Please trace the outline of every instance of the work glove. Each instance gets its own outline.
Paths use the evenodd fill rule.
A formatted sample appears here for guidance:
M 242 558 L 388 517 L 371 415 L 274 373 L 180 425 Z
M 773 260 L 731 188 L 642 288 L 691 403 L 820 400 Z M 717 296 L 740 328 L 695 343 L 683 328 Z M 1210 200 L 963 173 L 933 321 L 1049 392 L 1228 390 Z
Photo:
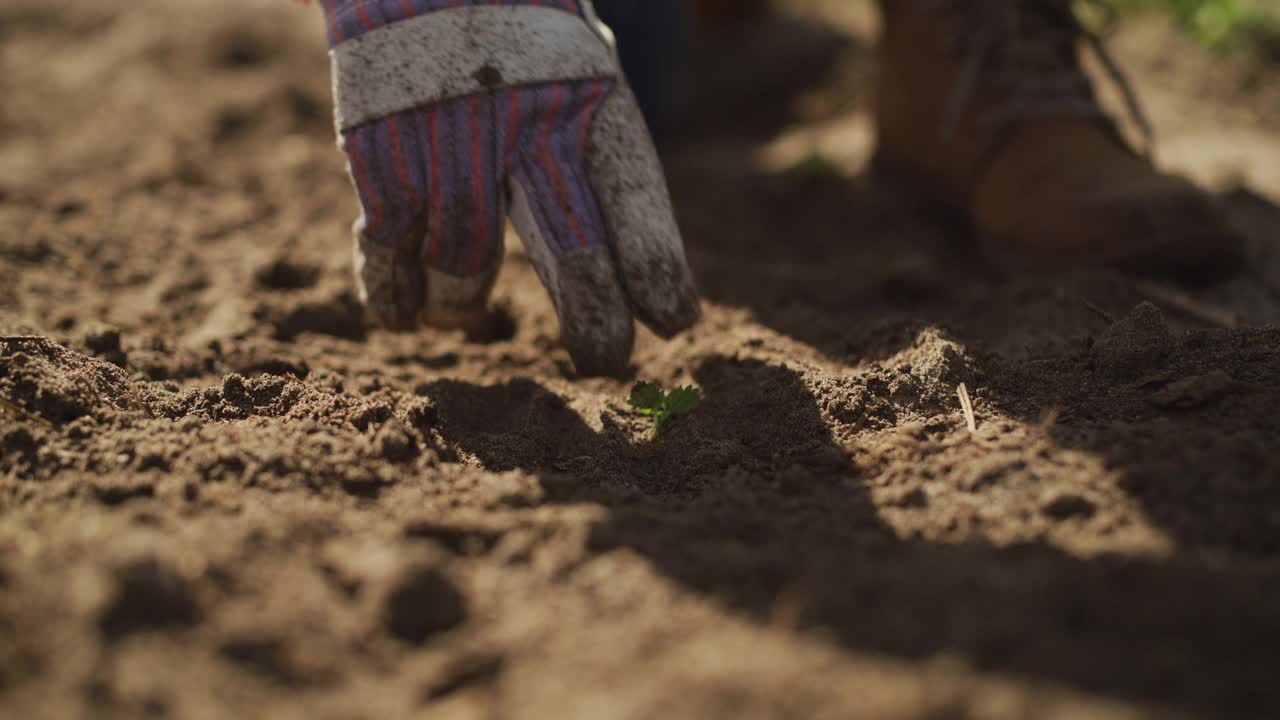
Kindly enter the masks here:
M 667 338 L 695 324 L 701 313 L 659 161 L 630 88 L 622 74 L 609 30 L 597 19 L 589 0 L 322 0 L 330 38 L 337 128 L 363 212 L 355 224 L 355 268 L 360 296 L 380 325 L 400 331 L 422 326 L 467 327 L 486 315 L 486 304 L 503 256 L 504 221 L 509 216 L 559 316 L 562 341 L 581 375 L 615 375 L 627 369 L 634 341 L 634 317 Z

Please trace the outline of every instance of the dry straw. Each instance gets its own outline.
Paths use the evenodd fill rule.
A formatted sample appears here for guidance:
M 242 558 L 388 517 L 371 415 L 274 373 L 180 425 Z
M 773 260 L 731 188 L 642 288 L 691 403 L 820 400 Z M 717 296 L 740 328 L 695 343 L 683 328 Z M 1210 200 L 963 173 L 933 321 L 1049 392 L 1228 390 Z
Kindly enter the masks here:
M 965 384 L 961 383 L 957 388 L 957 392 L 966 421 L 970 433 L 977 433 L 977 428 L 976 419 L 969 393 Z

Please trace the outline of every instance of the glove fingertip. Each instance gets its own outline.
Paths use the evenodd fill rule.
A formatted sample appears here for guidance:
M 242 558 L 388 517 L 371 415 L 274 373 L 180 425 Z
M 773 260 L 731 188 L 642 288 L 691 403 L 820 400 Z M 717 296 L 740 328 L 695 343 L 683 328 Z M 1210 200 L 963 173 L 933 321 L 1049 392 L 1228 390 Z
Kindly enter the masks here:
M 630 369 L 630 362 L 632 350 L 631 343 L 622 344 L 615 342 L 605 344 L 589 339 L 579 340 L 566 336 L 561 339 L 568 351 L 578 374 L 583 377 L 601 377 L 618 378 L 625 377 Z
M 432 268 L 427 269 L 422 321 L 427 326 L 443 329 L 461 329 L 470 334 L 483 327 L 490 317 L 488 301 L 499 272 L 499 266 L 495 263 L 478 274 L 470 276 L 457 276 Z
M 702 308 L 698 293 L 686 266 L 676 257 L 644 264 L 640 269 L 624 269 L 624 275 L 635 306 L 636 317 L 658 336 L 668 339 L 696 325 L 702 317 Z
M 632 310 L 620 285 L 607 248 L 597 247 L 561 255 L 557 263 L 554 297 L 560 321 L 562 342 L 570 354 L 579 373 L 585 376 L 621 376 L 627 371 L 634 346 L 635 331 Z
M 599 190 L 601 209 L 607 220 L 623 286 L 634 308 L 635 316 L 659 336 L 668 338 L 694 325 L 701 318 L 701 307 L 685 254 L 661 165 L 632 92 L 625 82 L 619 83 L 614 94 L 601 106 L 592 129 L 595 150 L 588 159 L 592 185 Z
M 391 250 L 371 242 L 357 228 L 354 246 L 354 271 L 358 298 L 364 306 L 371 324 L 395 332 L 408 332 L 418 328 L 424 279 L 412 261 Z

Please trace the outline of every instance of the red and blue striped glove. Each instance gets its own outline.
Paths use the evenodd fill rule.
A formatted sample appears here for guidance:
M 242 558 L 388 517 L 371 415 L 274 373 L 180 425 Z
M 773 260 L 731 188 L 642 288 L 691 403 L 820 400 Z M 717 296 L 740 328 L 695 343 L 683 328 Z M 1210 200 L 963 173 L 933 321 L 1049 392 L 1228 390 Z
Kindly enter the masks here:
M 701 313 L 660 166 L 636 102 L 620 70 L 609 31 L 596 18 L 588 0 L 323 0 L 330 38 L 338 131 L 363 211 L 355 226 L 356 270 L 360 293 L 377 321 L 391 329 L 408 330 L 423 325 L 463 327 L 482 314 L 501 262 L 504 224 L 509 215 L 559 315 L 562 340 L 581 374 L 615 374 L 628 367 L 637 318 L 666 338 L 694 324 Z

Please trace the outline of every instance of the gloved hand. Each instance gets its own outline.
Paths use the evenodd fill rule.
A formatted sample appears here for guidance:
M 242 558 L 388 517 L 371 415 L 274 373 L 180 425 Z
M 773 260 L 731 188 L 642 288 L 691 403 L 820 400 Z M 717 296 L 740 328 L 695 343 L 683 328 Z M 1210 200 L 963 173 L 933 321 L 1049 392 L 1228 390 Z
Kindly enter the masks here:
M 559 315 L 563 344 L 582 374 L 616 374 L 627 367 L 632 349 L 635 317 L 666 338 L 696 323 L 700 310 L 660 166 L 636 102 L 620 70 L 610 33 L 597 19 L 588 0 L 323 0 L 330 35 L 337 127 L 364 213 L 355 225 L 355 264 L 360 294 L 377 320 L 391 329 L 408 330 L 420 326 L 464 327 L 482 315 L 501 262 L 504 219 L 509 215 Z

